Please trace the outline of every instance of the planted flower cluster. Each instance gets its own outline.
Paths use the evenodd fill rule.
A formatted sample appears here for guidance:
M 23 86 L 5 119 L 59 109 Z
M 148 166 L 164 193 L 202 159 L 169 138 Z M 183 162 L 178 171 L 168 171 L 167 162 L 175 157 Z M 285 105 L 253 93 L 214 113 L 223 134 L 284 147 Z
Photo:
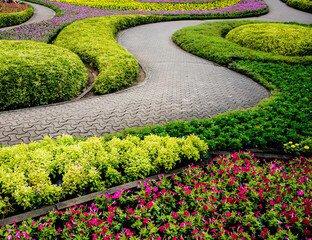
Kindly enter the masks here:
M 3 226 L 0 230 L 0 236 L 10 239 L 70 239 L 79 235 L 79 239 L 208 239 L 311 239 L 312 235 L 311 228 L 312 185 L 311 176 L 312 171 L 311 159 L 300 158 L 287 162 L 280 161 L 266 162 L 260 162 L 249 153 L 238 152 L 227 156 L 220 156 L 204 166 L 191 166 L 181 173 L 168 178 L 161 177 L 156 181 L 142 183 L 141 187 L 133 191 L 126 191 L 120 190 L 112 194 L 99 197 L 94 202 L 87 205 L 76 206 L 66 210 L 53 212 L 37 220 L 26 220 L 22 224 Z

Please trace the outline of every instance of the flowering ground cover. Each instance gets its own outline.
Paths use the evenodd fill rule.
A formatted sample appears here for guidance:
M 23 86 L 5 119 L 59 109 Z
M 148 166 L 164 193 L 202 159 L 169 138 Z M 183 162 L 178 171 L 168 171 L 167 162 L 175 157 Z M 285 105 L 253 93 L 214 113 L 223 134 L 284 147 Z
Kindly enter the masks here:
M 240 152 L 225 156 L 219 156 L 212 161 L 202 166 L 191 166 L 182 172 L 169 178 L 161 177 L 155 181 L 142 183 L 140 188 L 129 191 L 118 191 L 113 194 L 103 195 L 91 203 L 77 206 L 61 211 L 52 212 L 39 219 L 29 219 L 18 225 L 8 225 L 0 228 L 0 236 L 7 239 L 120 239 L 286 239 L 310 239 L 312 235 L 311 229 L 312 183 L 311 178 L 312 170 L 311 159 L 300 158 L 285 162 L 278 160 L 270 162 L 260 162 L 249 153 Z
M 34 12 L 33 8 L 29 5 L 25 4 L 13 3 L 8 3 L 0 2 L 0 28 L 2 27 L 6 27 L 14 25 L 17 25 L 26 21 L 30 19 Z
M 178 166 L 178 164 L 196 161 L 205 156 L 208 146 L 196 136 L 189 136 L 185 138 L 179 138 L 163 137 L 150 135 L 141 140 L 137 137 L 130 136 L 122 140 L 115 138 L 108 141 L 95 137 L 84 140 L 77 140 L 70 136 L 64 136 L 53 139 L 48 137 L 41 141 L 0 148 L 0 216 L 5 216 L 51 204 L 72 197 L 98 191 L 127 182 L 143 178 L 153 174 L 166 172 Z

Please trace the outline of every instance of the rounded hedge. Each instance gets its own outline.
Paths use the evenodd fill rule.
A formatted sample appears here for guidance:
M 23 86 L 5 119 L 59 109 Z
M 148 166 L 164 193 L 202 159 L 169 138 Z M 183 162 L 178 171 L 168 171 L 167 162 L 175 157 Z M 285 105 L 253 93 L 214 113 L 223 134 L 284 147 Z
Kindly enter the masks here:
M 88 73 L 84 65 L 77 55 L 65 49 L 47 44 L 30 41 L 18 41 L 0 40 L 0 110 L 4 110 L 38 105 L 68 100 L 78 95 L 85 86 L 87 82 Z
M 18 8 L 16 12 L 5 13 L 1 13 L 0 11 L 0 28 L 5 27 L 7 27 L 20 24 L 27 21 L 28 20 L 32 17 L 34 13 L 34 9 L 32 6 L 28 5 L 27 6 L 24 10 L 18 10 Z
M 228 32 L 226 38 L 242 46 L 257 50 L 268 52 L 281 55 L 289 56 L 293 56 L 312 55 L 312 28 L 298 25 L 287 24 L 273 23 L 260 23 L 256 24 L 249 24 L 240 26 Z

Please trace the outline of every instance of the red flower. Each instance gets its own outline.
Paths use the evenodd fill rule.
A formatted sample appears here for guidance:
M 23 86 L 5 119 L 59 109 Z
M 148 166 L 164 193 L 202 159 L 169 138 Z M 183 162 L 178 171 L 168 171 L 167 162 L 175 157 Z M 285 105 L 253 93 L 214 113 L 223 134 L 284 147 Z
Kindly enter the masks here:
M 225 215 L 228 219 L 229 218 L 232 216 L 232 213 L 228 211 L 228 212 L 225 213 Z
M 262 238 L 266 238 L 269 232 L 269 229 L 267 228 L 263 228 L 260 234 L 260 235 Z
M 179 218 L 179 216 L 177 212 L 172 212 L 171 214 L 172 218 L 177 219 Z
M 147 209 L 151 209 L 153 207 L 154 203 L 153 201 L 149 201 L 146 205 Z

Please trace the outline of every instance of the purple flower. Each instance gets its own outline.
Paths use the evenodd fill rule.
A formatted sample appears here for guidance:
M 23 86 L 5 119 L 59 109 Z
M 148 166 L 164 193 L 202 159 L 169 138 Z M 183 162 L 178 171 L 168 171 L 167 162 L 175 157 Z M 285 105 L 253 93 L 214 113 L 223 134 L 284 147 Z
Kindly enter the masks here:
M 297 195 L 301 197 L 304 196 L 304 191 L 302 190 L 298 190 L 297 193 Z

